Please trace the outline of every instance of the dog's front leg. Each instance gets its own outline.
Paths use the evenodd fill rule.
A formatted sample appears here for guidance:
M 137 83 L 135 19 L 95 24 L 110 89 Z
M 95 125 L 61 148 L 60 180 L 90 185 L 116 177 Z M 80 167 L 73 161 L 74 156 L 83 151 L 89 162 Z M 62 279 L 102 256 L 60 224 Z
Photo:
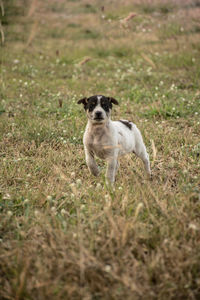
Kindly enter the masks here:
M 115 176 L 117 169 L 117 157 L 111 157 L 113 158 L 109 158 L 108 161 L 108 165 L 106 173 L 106 182 L 109 183 L 113 184 L 115 180 Z
M 98 167 L 94 158 L 94 156 L 93 152 L 89 150 L 85 147 L 85 151 L 86 163 L 88 167 L 88 168 L 90 171 L 94 176 L 98 176 L 99 175 L 99 171 Z

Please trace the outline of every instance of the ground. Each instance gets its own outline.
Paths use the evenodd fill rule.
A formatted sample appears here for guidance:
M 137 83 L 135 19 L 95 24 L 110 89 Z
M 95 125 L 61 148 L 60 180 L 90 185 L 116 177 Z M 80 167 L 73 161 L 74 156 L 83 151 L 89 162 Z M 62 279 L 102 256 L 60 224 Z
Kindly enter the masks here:
M 131 299 L 200 299 L 200 194 L 199 190 L 200 120 L 200 2 L 196 0 L 176 0 L 111 1 L 71 0 L 67 1 L 43 0 L 0 1 L 2 14 L 0 32 L 1 41 L 0 108 L 0 299 Z M 153 178 L 150 182 L 145 174 L 142 162 L 133 155 L 122 158 L 114 190 L 105 185 L 105 164 L 100 159 L 101 175 L 97 178 L 90 175 L 85 162 L 82 140 L 86 119 L 83 109 L 77 102 L 81 97 L 101 94 L 116 98 L 121 105 L 113 107 L 112 120 L 122 118 L 135 122 L 142 133 L 150 156 Z

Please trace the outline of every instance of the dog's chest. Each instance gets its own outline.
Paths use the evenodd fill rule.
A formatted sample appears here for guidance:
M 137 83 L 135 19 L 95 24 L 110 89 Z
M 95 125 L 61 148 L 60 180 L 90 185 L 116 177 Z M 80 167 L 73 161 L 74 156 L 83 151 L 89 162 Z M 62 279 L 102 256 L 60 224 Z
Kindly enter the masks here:
M 87 132 L 85 141 L 87 148 L 88 148 L 93 152 L 100 158 L 104 159 L 112 155 L 113 145 L 112 147 L 111 142 L 110 133 L 104 128 L 96 128 L 96 129 L 89 132 Z

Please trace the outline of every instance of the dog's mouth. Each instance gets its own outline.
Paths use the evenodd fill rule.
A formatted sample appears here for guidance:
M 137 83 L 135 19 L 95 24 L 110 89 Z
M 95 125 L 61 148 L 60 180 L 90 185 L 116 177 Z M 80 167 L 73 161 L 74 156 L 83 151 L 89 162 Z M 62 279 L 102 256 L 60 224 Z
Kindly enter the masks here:
M 95 121 L 100 121 L 104 120 L 104 118 L 94 118 Z

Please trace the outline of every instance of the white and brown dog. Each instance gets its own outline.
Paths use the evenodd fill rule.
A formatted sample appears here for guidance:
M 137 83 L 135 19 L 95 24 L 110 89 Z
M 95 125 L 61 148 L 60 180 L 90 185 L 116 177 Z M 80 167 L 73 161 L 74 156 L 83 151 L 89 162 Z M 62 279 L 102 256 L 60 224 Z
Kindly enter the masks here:
M 140 132 L 134 123 L 126 120 L 112 121 L 110 117 L 111 115 L 112 104 L 119 104 L 117 100 L 113 98 L 100 95 L 96 95 L 88 98 L 79 99 L 78 104 L 83 104 L 88 117 L 88 121 L 84 135 L 83 140 L 87 165 L 91 173 L 95 176 L 99 176 L 99 170 L 95 160 L 95 155 L 100 158 L 108 161 L 108 165 L 106 175 L 106 181 L 112 184 L 114 184 L 116 172 L 118 168 L 118 157 L 132 152 L 142 159 L 146 170 L 149 175 L 151 175 L 149 157 Z

